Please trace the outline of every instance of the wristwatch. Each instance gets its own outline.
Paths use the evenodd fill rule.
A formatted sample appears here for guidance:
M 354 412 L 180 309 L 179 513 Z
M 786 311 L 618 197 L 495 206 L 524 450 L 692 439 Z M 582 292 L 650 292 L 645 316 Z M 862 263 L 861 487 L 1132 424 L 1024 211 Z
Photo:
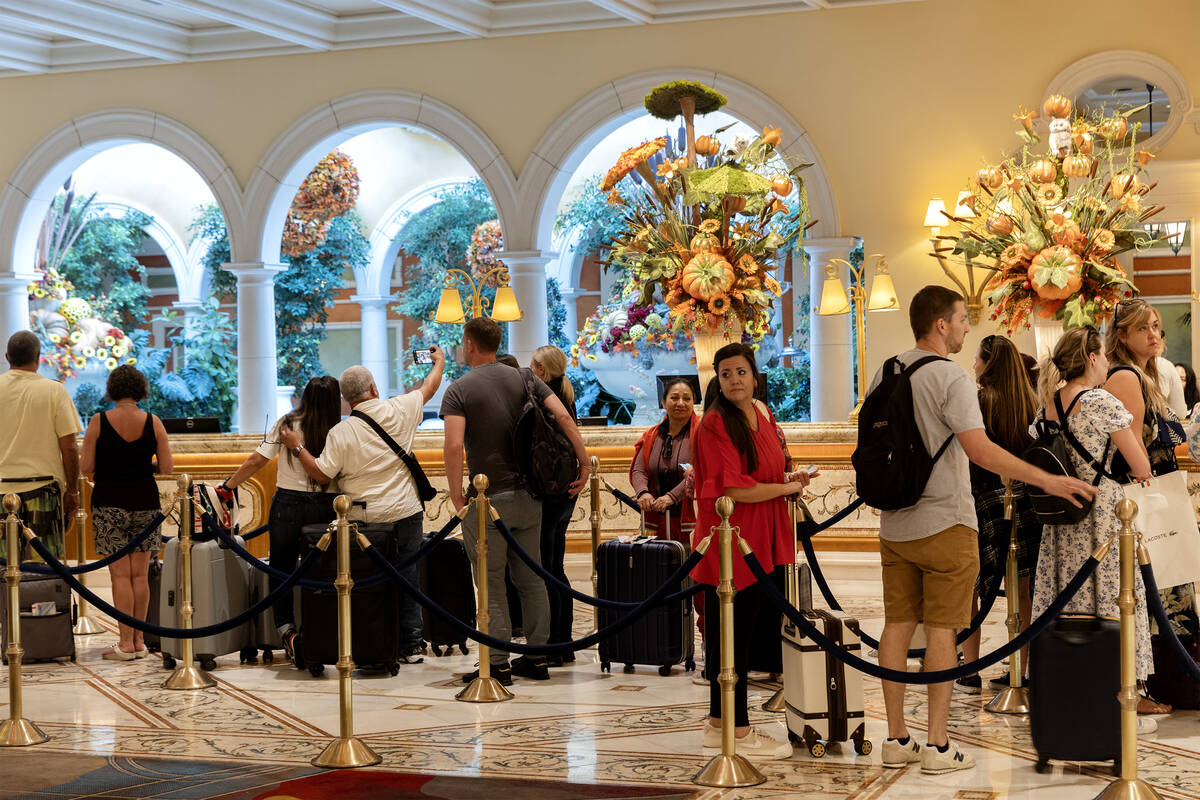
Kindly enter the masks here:
M 299 458 L 300 454 L 305 448 L 303 444 L 301 444 L 294 448 L 290 452 L 294 458 Z

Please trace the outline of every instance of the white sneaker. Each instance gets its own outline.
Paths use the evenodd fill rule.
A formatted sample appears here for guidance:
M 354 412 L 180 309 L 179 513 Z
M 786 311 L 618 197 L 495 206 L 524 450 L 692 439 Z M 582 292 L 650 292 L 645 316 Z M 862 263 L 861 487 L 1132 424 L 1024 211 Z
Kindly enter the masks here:
M 702 686 L 707 686 L 711 683 L 705 673 L 702 665 L 697 665 L 696 669 L 693 672 L 691 680 L 694 684 Z
M 720 749 L 722 746 L 722 729 L 709 724 L 706 719 L 702 739 L 702 746 L 706 749 Z
M 951 741 L 947 752 L 941 752 L 935 747 L 927 745 L 921 749 L 921 773 L 926 774 L 942 774 L 954 771 L 974 768 L 975 760 L 971 755 L 960 750 L 956 744 Z
M 748 759 L 761 761 L 788 758 L 793 754 L 792 746 L 789 742 L 777 740 L 753 726 L 748 735 L 742 738 L 736 739 L 736 752 Z M 703 749 L 720 750 L 722 745 L 721 729 L 706 723 L 702 739 Z
M 885 741 L 882 752 L 882 766 L 886 768 L 898 769 L 921 760 L 921 747 L 910 734 L 908 743 L 903 745 L 890 738 Z
M 1137 717 L 1137 735 L 1144 735 L 1156 732 L 1158 728 L 1158 721 L 1152 717 L 1142 716 Z

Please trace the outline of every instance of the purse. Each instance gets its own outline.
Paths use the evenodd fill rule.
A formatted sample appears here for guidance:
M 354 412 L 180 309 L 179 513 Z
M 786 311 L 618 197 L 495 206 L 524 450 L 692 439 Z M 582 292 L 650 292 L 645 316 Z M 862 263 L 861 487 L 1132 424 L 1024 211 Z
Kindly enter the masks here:
M 423 504 L 433 500 L 436 495 L 436 491 L 428 479 L 416 458 L 410 453 L 402 448 L 376 421 L 361 411 L 355 410 L 351 412 L 351 416 L 366 422 L 374 431 L 396 454 L 411 474 L 419 499 Z

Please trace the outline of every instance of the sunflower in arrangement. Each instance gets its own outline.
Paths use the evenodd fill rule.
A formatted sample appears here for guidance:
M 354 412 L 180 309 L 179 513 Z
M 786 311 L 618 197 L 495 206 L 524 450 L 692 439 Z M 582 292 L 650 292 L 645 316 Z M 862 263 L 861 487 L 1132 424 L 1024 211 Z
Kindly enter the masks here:
M 667 305 L 670 330 L 683 335 L 721 332 L 740 341 L 743 331 L 756 341 L 767 332 L 771 303 L 783 291 L 771 273 L 776 255 L 796 244 L 808 224 L 808 207 L 801 171 L 808 166 L 779 152 L 780 129 L 768 127 L 752 140 L 736 139 L 727 145 L 717 138 L 725 129 L 695 138 L 694 116 L 718 110 L 727 101 L 722 95 L 697 82 L 679 81 L 658 86 L 644 100 L 649 113 L 670 121 L 683 114 L 686 137 L 677 150 L 672 137 L 659 137 L 626 150 L 605 177 L 600 189 L 609 193 L 609 202 L 624 207 L 625 231 L 611 243 L 607 264 L 621 267 L 636 285 L 639 306 L 652 307 L 657 295 Z
M 1128 251 L 1147 247 L 1156 242 L 1142 224 L 1163 209 L 1144 200 L 1153 185 L 1143 181 L 1145 168 L 1153 156 L 1136 145 L 1140 123 L 1129 125 L 1128 118 L 1137 108 L 1107 117 L 1076 115 L 1071 99 L 1054 94 L 1045 100 L 1042 110 L 1050 120 L 1047 152 L 1035 152 L 1040 141 L 1032 123 L 1038 112 L 1020 108 L 1014 116 L 1023 145 L 1019 155 L 981 169 L 968 183 L 969 193 L 962 203 L 973 211 L 974 217 L 949 217 L 961 226 L 959 234 L 938 237 L 945 243 L 933 252 L 946 270 L 947 255 L 959 255 L 970 261 L 981 258 L 994 259 L 993 274 L 985 286 L 992 317 L 1011 334 L 1030 325 L 1032 316 L 1058 321 L 1066 328 L 1099 324 L 1111 315 L 1117 303 L 1137 292 L 1116 257 Z

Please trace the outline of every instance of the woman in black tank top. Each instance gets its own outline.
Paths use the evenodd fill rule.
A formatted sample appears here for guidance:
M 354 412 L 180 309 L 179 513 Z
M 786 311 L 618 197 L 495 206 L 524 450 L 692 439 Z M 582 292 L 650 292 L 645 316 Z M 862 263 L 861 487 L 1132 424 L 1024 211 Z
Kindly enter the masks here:
M 94 535 L 97 554 L 108 555 L 122 548 L 151 522 L 160 505 L 155 473 L 170 473 L 174 467 L 165 430 L 157 417 L 137 408 L 137 403 L 148 395 L 148 384 L 144 375 L 133 366 L 121 365 L 110 373 L 107 384 L 107 395 L 114 403 L 114 409 L 92 416 L 85 434 L 81 463 L 83 473 L 94 473 L 94 487 L 91 499 Z M 145 620 L 149 602 L 148 571 L 150 557 L 161 548 L 161 534 L 157 529 L 137 549 L 109 566 L 114 605 L 123 612 Z M 147 653 L 141 632 L 121 623 L 119 642 L 102 653 L 104 659 L 123 661 L 144 657 Z

